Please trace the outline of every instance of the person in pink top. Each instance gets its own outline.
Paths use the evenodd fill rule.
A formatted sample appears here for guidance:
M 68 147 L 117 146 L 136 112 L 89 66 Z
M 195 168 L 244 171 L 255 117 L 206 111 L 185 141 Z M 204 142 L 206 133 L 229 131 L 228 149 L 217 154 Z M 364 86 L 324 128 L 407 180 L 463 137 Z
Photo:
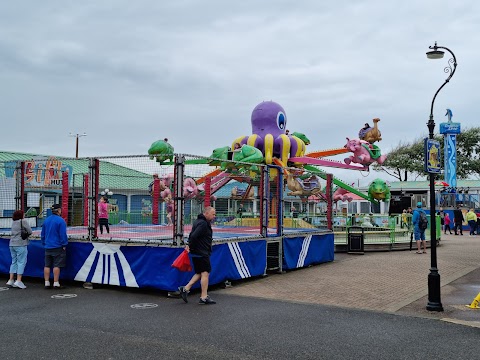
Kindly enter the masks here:
M 447 234 L 447 229 L 451 235 L 452 234 L 450 226 L 451 220 L 448 213 L 445 213 L 444 218 L 444 233 Z
M 103 227 L 104 225 L 108 234 L 109 232 L 109 226 L 108 222 L 109 218 L 108 213 L 108 205 L 106 201 L 105 197 L 101 196 L 98 206 L 99 221 L 100 233 L 103 234 Z

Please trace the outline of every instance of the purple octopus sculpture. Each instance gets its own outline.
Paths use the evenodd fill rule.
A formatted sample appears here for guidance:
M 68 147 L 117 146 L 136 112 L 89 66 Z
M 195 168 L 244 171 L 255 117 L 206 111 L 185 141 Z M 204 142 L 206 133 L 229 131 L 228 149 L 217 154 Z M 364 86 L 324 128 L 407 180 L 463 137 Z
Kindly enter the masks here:
M 278 158 L 286 165 L 290 157 L 296 157 L 304 155 L 306 147 L 305 141 L 301 138 L 303 134 L 296 133 L 289 135 L 286 129 L 287 122 L 287 118 L 284 108 L 277 103 L 272 101 L 266 101 L 259 104 L 253 109 L 251 117 L 252 131 L 252 135 L 248 136 L 241 136 L 234 140 L 232 144 L 232 149 L 236 148 L 236 144 L 244 145 L 245 144 L 252 146 L 260 150 L 264 156 L 266 164 L 271 164 L 274 157 Z

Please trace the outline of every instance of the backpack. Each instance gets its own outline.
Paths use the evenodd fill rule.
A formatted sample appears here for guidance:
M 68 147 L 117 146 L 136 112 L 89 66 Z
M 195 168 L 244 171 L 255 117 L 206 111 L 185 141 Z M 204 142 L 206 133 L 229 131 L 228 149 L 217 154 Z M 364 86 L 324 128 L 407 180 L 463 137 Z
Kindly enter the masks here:
M 419 229 L 423 230 L 427 229 L 428 225 L 428 219 L 425 213 L 426 212 L 421 211 L 417 211 L 419 212 L 419 218 L 418 223 Z

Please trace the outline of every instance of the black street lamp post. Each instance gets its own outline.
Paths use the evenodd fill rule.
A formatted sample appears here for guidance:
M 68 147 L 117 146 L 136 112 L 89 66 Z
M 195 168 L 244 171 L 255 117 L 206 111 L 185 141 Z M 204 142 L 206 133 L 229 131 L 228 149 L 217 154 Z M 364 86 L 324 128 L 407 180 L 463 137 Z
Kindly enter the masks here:
M 431 263 L 430 272 L 428 276 L 428 302 L 426 309 L 430 311 L 443 311 L 440 294 L 440 275 L 437 266 L 437 253 L 436 224 L 435 218 L 436 214 L 435 205 L 435 173 L 429 173 L 430 187 L 430 211 L 431 259 Z M 438 50 L 441 49 L 447 50 L 452 56 L 452 58 L 448 60 L 448 66 L 444 68 L 444 72 L 450 74 L 448 77 L 436 92 L 432 100 L 429 120 L 427 124 L 429 131 L 429 139 L 433 139 L 435 124 L 433 114 L 433 110 L 435 99 L 442 88 L 448 83 L 455 72 L 457 66 L 456 57 L 452 51 L 445 47 L 437 46 L 436 41 L 434 46 L 429 46 L 430 51 L 426 53 L 429 59 L 441 59 L 444 55 L 444 51 Z

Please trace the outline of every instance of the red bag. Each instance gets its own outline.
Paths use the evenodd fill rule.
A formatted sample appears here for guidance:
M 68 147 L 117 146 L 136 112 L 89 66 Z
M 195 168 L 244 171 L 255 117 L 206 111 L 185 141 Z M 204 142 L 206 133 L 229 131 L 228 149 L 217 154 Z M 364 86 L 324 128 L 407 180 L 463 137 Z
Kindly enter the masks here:
M 186 249 L 176 258 L 171 266 L 179 270 L 180 271 L 187 272 L 192 271 L 192 266 L 190 260 L 188 251 Z

